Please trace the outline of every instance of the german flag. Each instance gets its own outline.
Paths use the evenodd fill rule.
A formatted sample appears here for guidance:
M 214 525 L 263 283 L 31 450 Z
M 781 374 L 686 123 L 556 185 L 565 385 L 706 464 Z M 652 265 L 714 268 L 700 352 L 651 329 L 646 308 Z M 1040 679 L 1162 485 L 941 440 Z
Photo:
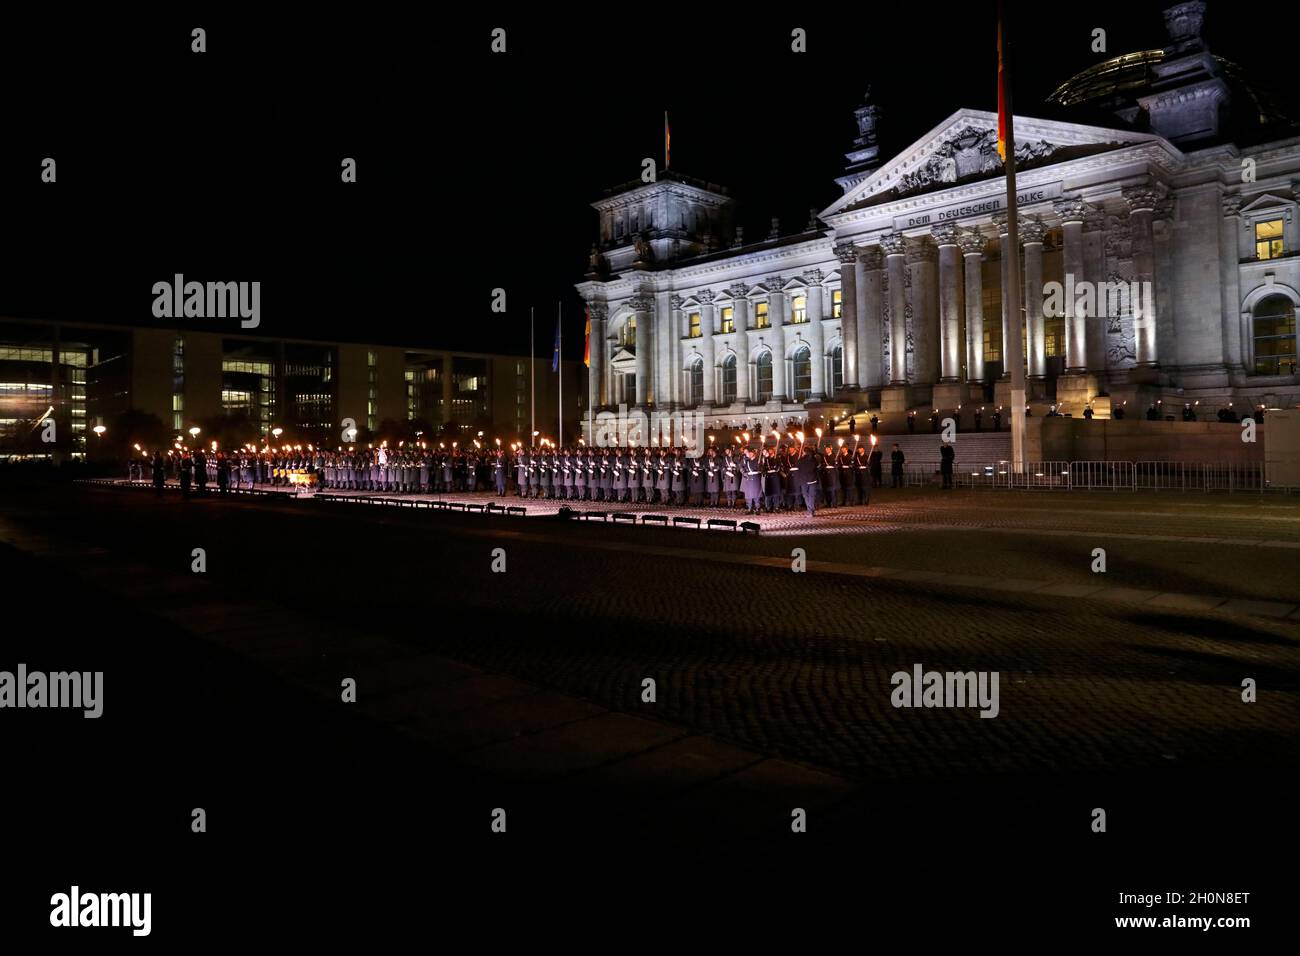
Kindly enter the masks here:
M 1005 82 L 1003 58 L 1003 37 L 1002 6 L 999 2 L 999 14 L 997 38 L 997 52 L 998 56 L 997 77 L 998 115 L 997 148 L 999 157 L 1006 162 L 1006 109 Z
M 589 309 L 585 311 L 586 318 L 584 336 L 585 341 L 584 348 L 584 366 L 590 368 L 590 349 L 591 321 Z

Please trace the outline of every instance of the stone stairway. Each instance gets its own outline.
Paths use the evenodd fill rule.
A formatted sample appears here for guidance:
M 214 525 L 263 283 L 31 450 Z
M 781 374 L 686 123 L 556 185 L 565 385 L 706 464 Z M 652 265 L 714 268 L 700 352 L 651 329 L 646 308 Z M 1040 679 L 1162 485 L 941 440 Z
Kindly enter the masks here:
M 1008 431 L 996 432 L 980 432 L 962 431 L 957 434 L 954 444 L 957 462 L 967 464 L 994 463 L 1011 459 L 1011 436 Z M 928 432 L 928 422 L 926 422 L 926 433 L 881 435 L 877 436 L 885 453 L 885 467 L 888 468 L 889 454 L 894 443 L 898 443 L 908 462 L 940 462 L 941 435 Z M 859 434 L 865 441 L 870 433 L 868 425 L 867 431 Z M 846 444 L 852 445 L 851 437 Z

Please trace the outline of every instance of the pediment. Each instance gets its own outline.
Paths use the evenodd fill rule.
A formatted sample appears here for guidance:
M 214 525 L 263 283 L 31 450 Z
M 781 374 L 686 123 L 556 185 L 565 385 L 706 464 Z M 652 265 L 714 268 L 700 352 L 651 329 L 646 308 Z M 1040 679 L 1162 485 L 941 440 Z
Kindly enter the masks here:
M 611 359 L 611 363 L 616 364 L 627 362 L 635 362 L 635 354 L 626 348 L 620 347 L 614 354 Z
M 1283 198 L 1266 192 L 1240 208 L 1241 213 L 1294 205 L 1296 200 Z
M 820 214 L 821 219 L 886 198 L 898 198 L 1001 175 L 1004 165 L 997 152 L 997 113 L 962 109 L 887 162 Z M 1029 168 L 1065 161 L 1138 143 L 1158 141 L 1160 137 L 1128 131 L 1024 117 L 1015 117 L 1017 166 Z

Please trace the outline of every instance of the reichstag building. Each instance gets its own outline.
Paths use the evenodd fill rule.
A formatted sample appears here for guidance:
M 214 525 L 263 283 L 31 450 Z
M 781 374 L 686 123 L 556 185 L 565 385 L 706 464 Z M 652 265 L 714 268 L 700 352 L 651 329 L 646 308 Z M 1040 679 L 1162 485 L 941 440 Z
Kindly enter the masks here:
M 745 236 L 734 224 L 733 200 L 724 188 L 673 173 L 615 190 L 593 204 L 600 224 L 588 274 L 578 286 L 591 318 L 589 409 L 696 410 L 711 428 L 872 412 L 882 416 L 1008 402 L 1006 268 L 1010 255 L 1003 165 L 997 153 L 997 114 L 960 108 L 895 157 L 879 155 L 876 111 L 869 97 L 855 112 L 859 133 L 839 182 L 844 194 L 794 235 Z M 1102 418 L 1119 402 L 1146 408 L 1151 402 L 1288 406 L 1300 403 L 1295 313 L 1300 303 L 1300 238 L 1296 216 L 1300 185 L 1300 141 L 1295 124 L 1232 63 L 1212 54 L 1201 37 L 1206 3 L 1188 1 L 1165 10 L 1166 45 L 1113 58 L 1067 80 L 1051 96 L 1054 112 L 1088 117 L 1088 123 L 1015 117 L 1024 356 L 1031 405 L 1078 416 L 1089 405 Z

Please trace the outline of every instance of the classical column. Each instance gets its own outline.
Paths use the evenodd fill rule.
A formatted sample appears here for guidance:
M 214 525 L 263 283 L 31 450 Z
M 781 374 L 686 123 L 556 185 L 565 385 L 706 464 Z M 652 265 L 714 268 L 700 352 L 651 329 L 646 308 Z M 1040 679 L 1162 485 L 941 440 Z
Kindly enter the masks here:
M 939 332 L 940 358 L 939 381 L 946 383 L 956 383 L 960 381 L 961 346 L 960 340 L 961 312 L 961 272 L 959 242 L 959 231 L 955 224 L 946 223 L 932 227 L 932 234 L 938 246 L 939 264 Z
M 884 261 L 879 246 L 864 248 L 859 257 L 858 266 L 859 279 L 858 284 L 861 307 L 856 317 L 858 329 L 858 381 L 862 387 L 877 388 L 882 385 L 882 313 L 883 309 L 882 272 Z
M 1245 363 L 1244 336 L 1244 324 L 1241 319 L 1240 276 L 1240 209 L 1242 202 L 1240 195 L 1223 195 L 1222 200 L 1223 219 L 1221 227 L 1220 250 L 1219 254 L 1223 325 L 1223 354 L 1228 368 L 1233 371 L 1241 369 Z M 1299 188 L 1295 194 L 1300 195 Z
M 772 376 L 773 388 L 772 397 L 774 401 L 783 402 L 787 400 L 784 348 L 784 319 L 785 295 L 782 290 L 785 280 L 782 276 L 771 276 L 766 283 L 769 293 L 769 319 L 772 342 Z
M 682 296 L 674 294 L 670 299 L 669 305 L 670 309 L 668 322 L 658 350 L 662 397 L 657 403 L 663 411 L 682 406 L 684 399 L 681 393 L 681 379 L 676 370 L 676 359 L 680 350 L 679 331 L 682 325 L 682 307 L 684 300 Z
M 1007 353 L 1007 345 L 1009 337 L 1009 330 L 1007 308 L 1007 292 L 1009 281 L 1008 273 L 1011 253 L 1008 228 L 1008 220 L 1005 213 L 995 213 L 992 218 L 999 234 L 1001 277 L 1000 291 L 1001 307 L 1001 343 L 1000 350 L 1003 368 L 1001 378 L 1010 379 L 1011 359 Z M 1016 357 L 1019 362 L 1023 357 Z
M 654 296 L 647 292 L 643 292 L 632 298 L 629 304 L 635 313 L 636 329 L 636 380 L 634 401 L 637 406 L 645 406 L 650 364 L 650 354 L 653 337 L 644 336 L 650 325 L 650 317 L 653 313 L 654 305 Z
M 714 381 L 715 377 L 714 334 L 714 318 L 715 308 L 713 304 L 715 293 L 711 290 L 705 289 L 696 293 L 696 298 L 701 304 L 701 319 L 702 341 L 700 350 L 702 354 L 704 363 L 702 405 L 711 407 L 715 400 Z
M 890 385 L 906 385 L 906 299 L 905 272 L 906 241 L 900 233 L 890 233 L 880 237 L 880 244 L 885 256 L 889 283 L 891 340 Z
M 937 268 L 937 251 L 927 238 L 921 238 L 911 247 L 908 262 L 913 268 L 912 300 L 913 314 L 913 382 L 929 385 L 936 384 L 939 377 L 939 306 Z
M 1062 221 L 1063 245 L 1062 251 L 1064 300 L 1063 304 L 1067 375 L 1083 373 L 1087 366 L 1087 320 L 1086 308 L 1076 308 L 1076 291 L 1085 280 L 1084 268 L 1083 225 L 1088 206 L 1081 198 L 1062 199 L 1054 204 L 1054 210 Z
M 825 378 L 825 363 L 823 339 L 823 273 L 818 269 L 812 269 L 801 276 L 807 284 L 807 340 L 810 351 L 811 383 L 810 401 L 821 401 L 829 390 Z
M 750 323 L 748 289 L 743 283 L 736 283 L 727 289 L 733 299 L 733 316 L 735 331 L 735 350 L 737 355 L 736 376 L 736 401 L 743 406 L 749 401 L 748 346 L 748 331 Z
M 603 404 L 602 382 L 604 377 L 605 357 L 605 339 L 604 332 L 608 306 L 603 302 L 589 301 L 588 306 L 591 322 L 588 386 L 589 396 L 588 402 L 589 416 L 593 416 Z
M 1158 364 L 1156 333 L 1156 312 L 1152 215 L 1156 204 L 1163 193 L 1154 185 L 1150 184 L 1123 189 L 1122 194 L 1129 207 L 1134 275 L 1134 281 L 1139 284 L 1140 293 L 1132 303 L 1133 323 L 1137 365 L 1153 366 Z
M 1049 227 L 1036 217 L 1027 217 L 1019 228 L 1025 251 L 1025 264 L 1024 271 L 1028 374 L 1030 378 L 1042 380 L 1046 377 L 1045 324 L 1043 310 L 1043 292 L 1042 261 L 1043 243 Z
M 835 244 L 834 251 L 840 265 L 841 287 L 841 333 L 843 353 L 843 384 L 846 389 L 857 388 L 859 381 L 857 339 L 857 250 L 853 243 L 848 241 Z
M 1084 213 L 1083 236 L 1083 271 L 1086 280 L 1093 284 L 1094 289 L 1099 288 L 1099 283 L 1107 280 L 1105 262 L 1105 231 L 1106 215 L 1103 207 L 1090 204 Z M 1106 366 L 1105 321 L 1099 321 L 1094 313 L 1085 317 L 1085 321 L 1092 323 L 1092 334 L 1088 335 L 1084 344 L 1084 351 L 1087 370 L 1091 372 L 1103 372 Z M 1097 311 L 1102 306 L 1098 302 Z
M 986 237 L 977 230 L 961 234 L 958 241 L 964 257 L 966 326 L 966 357 L 967 379 L 969 383 L 983 383 L 985 375 L 984 364 L 984 327 L 982 273 L 982 263 Z

